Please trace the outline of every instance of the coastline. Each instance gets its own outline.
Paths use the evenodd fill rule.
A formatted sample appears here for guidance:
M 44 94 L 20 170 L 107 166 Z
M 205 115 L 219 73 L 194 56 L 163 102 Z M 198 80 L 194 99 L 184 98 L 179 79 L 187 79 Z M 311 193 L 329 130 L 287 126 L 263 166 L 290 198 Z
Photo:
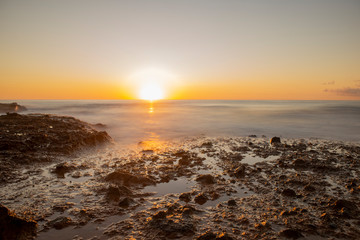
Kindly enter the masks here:
M 84 151 L 74 155 L 61 157 L 49 163 L 32 164 L 17 172 L 19 179 L 15 182 L 6 183 L 0 187 L 0 202 L 21 217 L 30 218 L 37 222 L 37 240 L 63 237 L 71 239 L 110 239 L 114 238 L 157 239 L 171 238 L 190 239 L 236 239 L 311 238 L 315 239 L 332 238 L 356 239 L 360 235 L 359 224 L 360 183 L 357 177 L 360 173 L 360 144 L 316 139 L 289 139 L 281 138 L 281 143 L 271 145 L 268 137 L 251 137 L 223 137 L 219 138 L 201 137 L 150 145 L 143 143 L 139 144 L 137 149 L 120 149 L 117 144 L 107 145 L 96 151 L 88 152 Z

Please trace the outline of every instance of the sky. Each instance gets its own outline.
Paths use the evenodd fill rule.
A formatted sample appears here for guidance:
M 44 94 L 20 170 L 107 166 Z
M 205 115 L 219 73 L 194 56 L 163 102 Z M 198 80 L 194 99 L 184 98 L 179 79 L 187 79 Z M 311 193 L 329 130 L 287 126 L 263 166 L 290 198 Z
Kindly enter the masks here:
M 154 84 L 161 87 L 163 97 L 169 99 L 200 99 L 339 100 L 360 100 L 360 0 L 206 0 L 133 0 L 129 1 L 57 0 L 50 1 L 40 0 L 0 0 L 0 99 L 137 99 L 144 86 Z

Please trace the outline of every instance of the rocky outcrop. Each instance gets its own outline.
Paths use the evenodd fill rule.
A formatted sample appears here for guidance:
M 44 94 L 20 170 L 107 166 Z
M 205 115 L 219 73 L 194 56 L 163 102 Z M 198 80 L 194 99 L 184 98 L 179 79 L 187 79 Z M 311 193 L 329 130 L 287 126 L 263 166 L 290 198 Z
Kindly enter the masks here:
M 97 131 L 88 124 L 72 117 L 37 114 L 22 115 L 15 113 L 10 113 L 0 116 L 0 182 L 5 182 L 15 177 L 12 172 L 21 166 L 28 164 L 33 164 L 37 162 L 48 162 L 61 156 L 67 156 L 83 148 L 94 147 L 103 143 L 107 143 L 111 141 L 110 135 L 103 131 Z
M 0 204 L 0 239 L 12 239 L 23 240 L 32 239 L 36 236 L 37 224 L 35 221 L 31 220 L 26 220 L 17 216 L 16 214 L 12 213 L 9 209 L 4 206 Z
M 18 104 L 14 102 L 15 103 L 0 103 L 0 113 L 13 112 L 17 112 L 26 111 L 27 109 L 27 108 Z

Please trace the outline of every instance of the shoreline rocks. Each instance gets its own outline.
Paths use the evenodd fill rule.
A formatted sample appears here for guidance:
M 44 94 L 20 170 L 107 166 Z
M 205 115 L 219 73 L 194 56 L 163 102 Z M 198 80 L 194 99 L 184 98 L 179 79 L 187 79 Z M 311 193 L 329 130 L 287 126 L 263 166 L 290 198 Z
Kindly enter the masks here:
M 0 239 L 15 239 L 22 240 L 33 239 L 36 235 L 37 228 L 37 224 L 35 221 L 31 220 L 26 220 L 17 216 L 17 215 L 13 213 L 6 207 L 1 204 L 0 205 Z
M 42 162 L 49 162 L 62 156 L 68 156 L 82 149 L 90 147 L 95 147 L 105 143 L 109 143 L 112 141 L 110 136 L 104 131 L 97 131 L 88 124 L 72 117 L 41 114 L 35 114 L 23 115 L 15 113 L 9 113 L 0 117 L 0 183 L 6 182 L 17 177 L 12 173 L 17 169 L 23 167 L 21 166 Z
M 0 103 L 0 113 L 5 113 L 10 112 L 8 113 L 14 112 L 18 112 L 25 111 L 28 109 L 25 107 L 20 105 L 15 102 L 13 103 Z

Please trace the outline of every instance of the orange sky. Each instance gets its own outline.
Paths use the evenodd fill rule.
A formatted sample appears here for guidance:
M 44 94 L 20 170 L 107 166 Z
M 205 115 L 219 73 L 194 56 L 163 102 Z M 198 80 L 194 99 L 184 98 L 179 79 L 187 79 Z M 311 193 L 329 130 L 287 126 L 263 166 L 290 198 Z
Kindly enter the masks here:
M 5 0 L 0 3 L 0 30 L 2 34 L 0 41 L 0 99 L 137 99 L 142 85 L 156 81 L 164 90 L 165 99 L 310 99 L 360 100 L 360 30 L 360 2 L 347 0 L 289 1 L 274 0 L 230 1 L 167 1 L 163 0 L 147 1 L 45 1 Z

